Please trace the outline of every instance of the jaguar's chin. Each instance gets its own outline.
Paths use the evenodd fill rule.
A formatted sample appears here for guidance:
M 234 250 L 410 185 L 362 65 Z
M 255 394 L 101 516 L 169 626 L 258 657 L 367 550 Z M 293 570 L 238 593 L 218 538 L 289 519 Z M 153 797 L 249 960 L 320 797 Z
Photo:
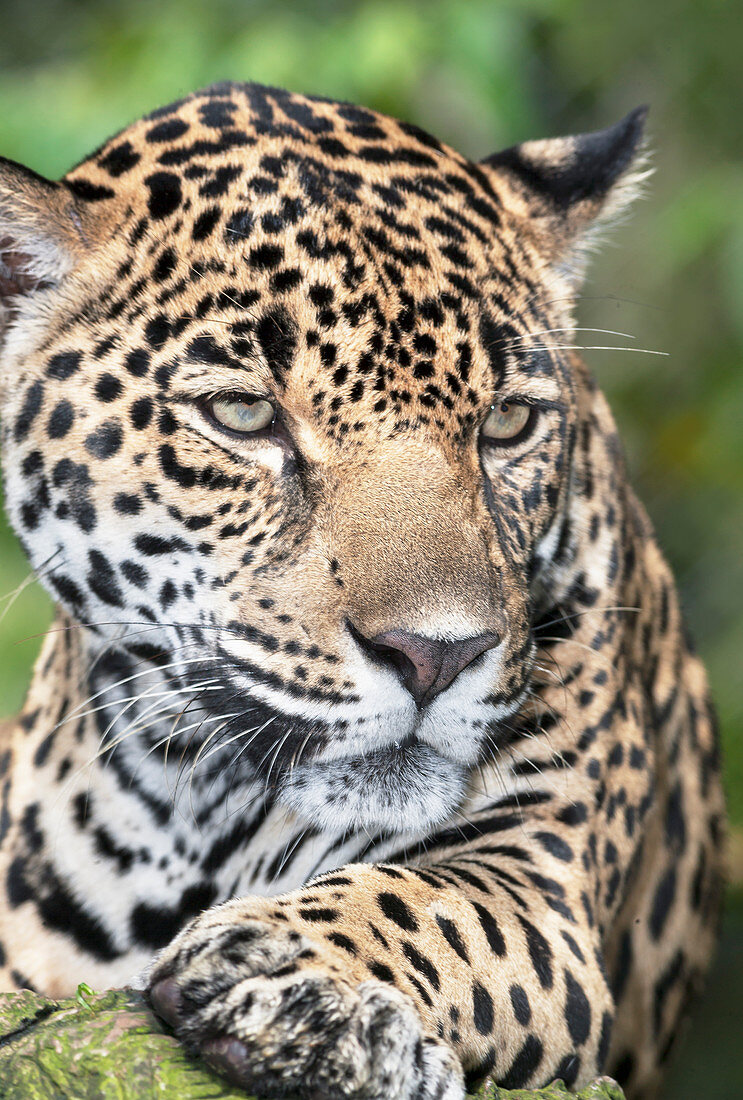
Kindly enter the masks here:
M 359 830 L 399 834 L 416 833 L 444 821 L 460 806 L 465 796 L 469 774 L 468 769 L 420 743 L 410 743 L 399 746 L 394 745 L 371 751 L 364 755 L 329 761 L 315 761 L 295 767 L 282 785 L 281 801 L 297 814 L 322 831 L 352 831 Z

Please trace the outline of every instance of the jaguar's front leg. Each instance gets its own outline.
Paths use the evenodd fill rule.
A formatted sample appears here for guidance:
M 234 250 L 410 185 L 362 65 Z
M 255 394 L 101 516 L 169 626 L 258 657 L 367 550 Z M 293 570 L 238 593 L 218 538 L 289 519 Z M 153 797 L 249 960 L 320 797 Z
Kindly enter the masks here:
M 158 959 L 149 977 L 151 1002 L 160 1015 L 217 1070 L 247 1090 L 266 1097 L 291 1095 L 314 1100 L 357 1098 L 377 1100 L 461 1100 L 464 1094 L 460 1063 L 451 1049 L 431 1032 L 411 997 L 393 986 L 391 970 L 381 964 L 363 961 L 349 935 L 332 930 L 339 913 L 331 906 L 339 891 L 326 885 L 317 890 L 307 889 L 281 899 L 238 899 L 206 912 L 185 930 Z M 371 939 L 372 933 L 360 913 L 360 933 Z
M 210 1062 L 246 1089 L 263 1095 L 398 1100 L 463 1097 L 464 1087 L 490 1072 L 504 1086 L 540 1086 L 559 1076 L 571 1085 L 583 1084 L 601 1070 L 609 1041 L 613 1008 L 603 972 L 596 931 L 580 897 L 585 885 L 560 850 L 546 851 L 547 819 L 527 829 L 504 810 L 497 833 L 421 867 L 352 865 L 279 899 L 240 899 L 203 914 L 158 958 L 149 977 L 152 1002 L 159 1013 Z

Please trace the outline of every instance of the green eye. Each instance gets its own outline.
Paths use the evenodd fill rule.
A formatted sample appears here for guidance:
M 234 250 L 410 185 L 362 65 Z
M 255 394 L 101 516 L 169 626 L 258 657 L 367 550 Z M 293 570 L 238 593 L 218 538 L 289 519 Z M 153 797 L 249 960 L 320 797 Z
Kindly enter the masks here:
M 481 432 L 482 439 L 486 442 L 496 445 L 509 445 L 526 438 L 536 420 L 536 410 L 531 406 L 515 403 L 504 402 L 491 406 L 491 410 L 483 425 Z
M 275 409 L 271 402 L 263 398 L 246 394 L 226 394 L 213 397 L 207 401 L 207 408 L 213 419 L 222 427 L 232 432 L 245 435 L 257 432 L 270 426 L 275 416 Z

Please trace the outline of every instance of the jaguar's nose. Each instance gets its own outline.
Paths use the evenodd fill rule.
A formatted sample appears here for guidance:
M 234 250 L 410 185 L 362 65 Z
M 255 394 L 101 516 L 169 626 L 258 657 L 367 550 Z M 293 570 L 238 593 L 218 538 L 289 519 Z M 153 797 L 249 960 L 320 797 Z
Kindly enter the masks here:
M 496 633 L 490 632 L 464 639 L 440 640 L 394 628 L 367 638 L 349 622 L 349 629 L 356 642 L 369 657 L 394 669 L 403 684 L 411 694 L 420 709 L 429 703 L 452 683 L 458 675 L 483 653 L 499 644 L 500 638 Z

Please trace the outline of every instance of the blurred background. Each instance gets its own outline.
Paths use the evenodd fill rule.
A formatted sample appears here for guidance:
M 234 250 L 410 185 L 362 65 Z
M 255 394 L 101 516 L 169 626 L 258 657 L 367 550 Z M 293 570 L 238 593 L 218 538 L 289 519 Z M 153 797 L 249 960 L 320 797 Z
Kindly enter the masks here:
M 731 886 L 722 946 L 707 997 L 683 1040 L 668 1093 L 678 1100 L 704 1095 L 707 1100 L 743 1095 L 740 991 L 743 987 L 743 692 L 743 162 L 743 6 L 726 0 L 621 0 L 420 0 L 313 0 L 158 0 L 3 0 L 0 46 L 0 153 L 56 178 L 128 121 L 199 86 L 221 79 L 253 80 L 360 102 L 415 122 L 475 159 L 520 140 L 602 127 L 644 101 L 651 105 L 649 128 L 656 170 L 649 196 L 594 263 L 578 311 L 580 324 L 630 333 L 616 344 L 667 352 L 665 357 L 622 351 L 585 352 L 619 418 L 633 477 L 677 576 L 689 624 L 708 666 L 721 719 L 731 823 Z M 52 606 L 38 585 L 25 584 L 29 571 L 13 536 L 0 518 L 0 717 L 19 707 Z

